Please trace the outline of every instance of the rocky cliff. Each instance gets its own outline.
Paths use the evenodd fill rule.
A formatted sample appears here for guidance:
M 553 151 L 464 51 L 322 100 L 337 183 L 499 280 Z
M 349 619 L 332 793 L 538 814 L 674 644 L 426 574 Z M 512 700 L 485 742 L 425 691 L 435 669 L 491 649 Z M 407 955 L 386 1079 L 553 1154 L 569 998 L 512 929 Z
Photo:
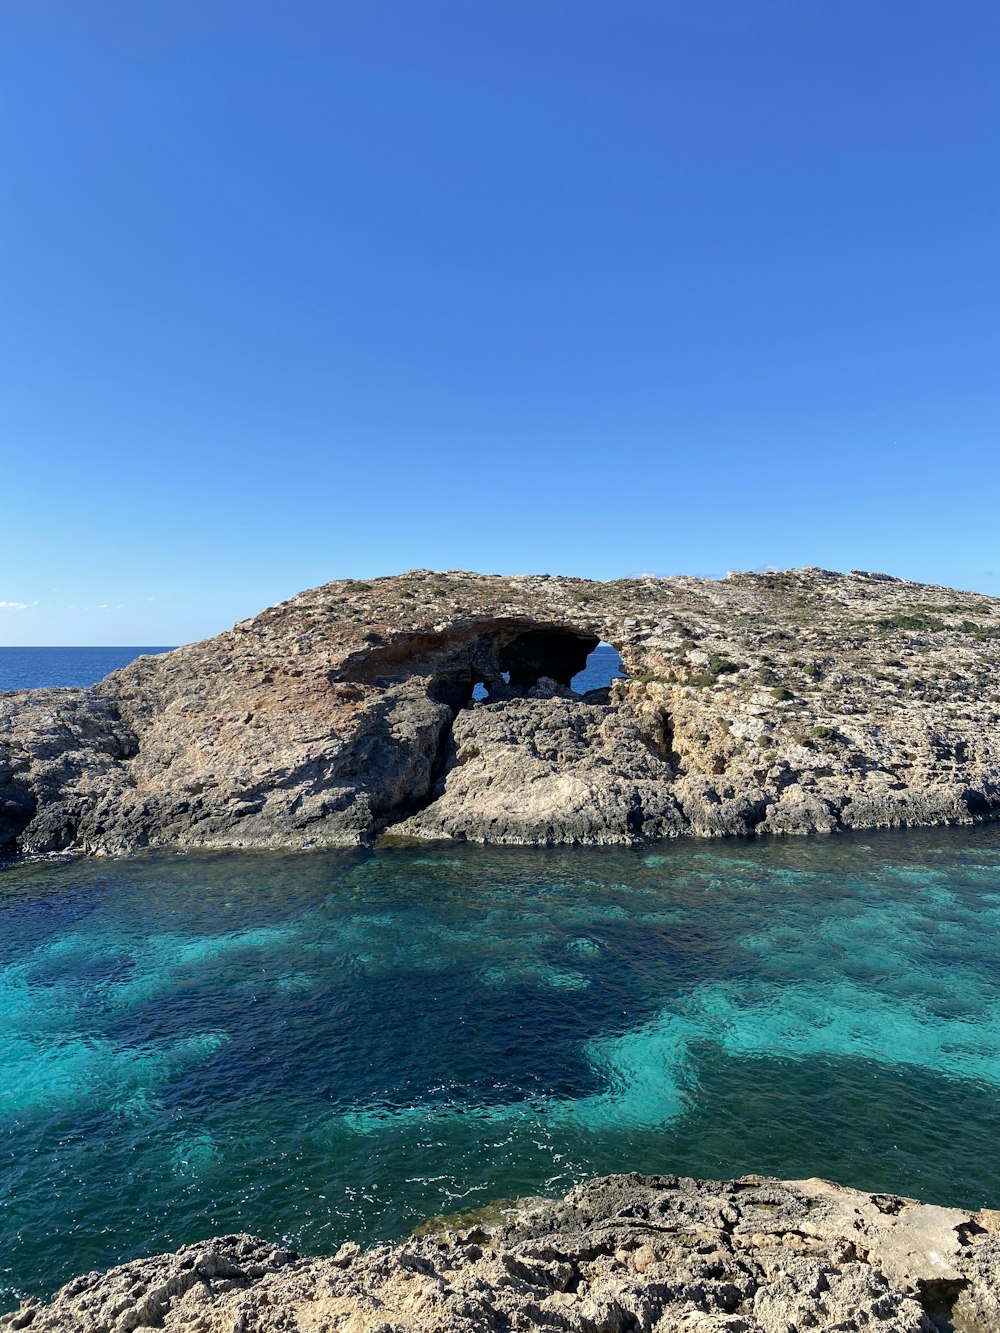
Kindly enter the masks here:
M 734 574 L 719 582 L 682 577 L 601 583 L 545 576 L 506 577 L 420 571 L 368 583 L 336 582 L 298 595 L 217 637 L 132 664 L 90 689 L 0 694 L 0 845 L 32 852 L 75 850 L 114 855 L 153 845 L 308 847 L 367 843 L 382 834 L 519 843 L 619 843 L 647 837 L 782 834 L 913 824 L 965 823 L 992 817 L 1000 808 L 1000 600 L 875 575 L 808 569 L 770 574 Z M 629 679 L 581 697 L 568 686 L 600 639 L 618 647 Z M 472 700 L 479 682 L 490 692 L 485 700 Z
M 229 1236 L 72 1280 L 47 1304 L 26 1301 L 18 1311 L 0 1318 L 0 1329 L 27 1329 L 34 1333 L 125 1333 L 148 1327 L 195 1333 L 479 1333 L 489 1330 L 547 1329 L 575 1333 L 783 1333 L 798 1329 L 881 1330 L 885 1333 L 996 1333 L 1000 1328 L 1000 1214 L 986 1210 L 973 1214 L 887 1195 L 869 1195 L 817 1180 L 789 1183 L 754 1176 L 723 1184 L 668 1177 L 617 1176 L 587 1183 L 559 1202 L 532 1201 L 452 1229 L 431 1229 L 399 1246 L 366 1252 L 348 1243 L 332 1258 L 310 1259 L 247 1236 Z

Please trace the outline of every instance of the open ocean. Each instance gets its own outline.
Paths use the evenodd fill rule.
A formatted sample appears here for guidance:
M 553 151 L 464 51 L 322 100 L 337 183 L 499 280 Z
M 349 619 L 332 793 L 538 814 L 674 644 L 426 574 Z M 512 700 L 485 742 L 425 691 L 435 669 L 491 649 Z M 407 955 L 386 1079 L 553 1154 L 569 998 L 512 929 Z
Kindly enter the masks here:
M 177 854 L 163 851 L 116 862 L 61 858 L 0 861 L 0 1310 L 27 1293 L 44 1295 L 74 1274 L 219 1234 L 243 1229 L 315 1252 L 400 1237 L 423 1218 L 522 1194 L 559 1194 L 591 1174 L 635 1169 L 721 1178 L 755 1170 L 788 1177 L 819 1176 L 963 1207 L 1000 1205 L 1000 827 L 713 843 L 684 840 L 639 848 L 491 848 L 445 843 L 338 852 Z M 95 672 L 141 650 L 117 649 Z
M 6 691 L 46 687 L 87 686 L 95 683 L 110 672 L 126 665 L 141 655 L 162 653 L 171 650 L 166 647 L 127 646 L 75 647 L 0 647 L 0 691 Z

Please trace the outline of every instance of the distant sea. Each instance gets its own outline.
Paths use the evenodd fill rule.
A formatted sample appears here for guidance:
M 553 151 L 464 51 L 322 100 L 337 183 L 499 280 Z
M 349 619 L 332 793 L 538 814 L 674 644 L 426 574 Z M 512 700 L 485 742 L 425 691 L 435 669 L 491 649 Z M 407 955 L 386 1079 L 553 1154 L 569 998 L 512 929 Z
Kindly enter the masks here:
M 48 687 L 87 686 L 95 683 L 110 672 L 126 665 L 141 655 L 165 653 L 171 648 L 163 646 L 105 646 L 41 647 L 0 647 L 0 691 Z

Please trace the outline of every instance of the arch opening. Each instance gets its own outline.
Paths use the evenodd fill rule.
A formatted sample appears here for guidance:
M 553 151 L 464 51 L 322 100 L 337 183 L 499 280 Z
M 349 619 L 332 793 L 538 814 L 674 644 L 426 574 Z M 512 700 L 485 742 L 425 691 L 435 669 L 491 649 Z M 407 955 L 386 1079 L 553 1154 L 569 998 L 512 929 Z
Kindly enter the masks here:
M 585 666 L 587 658 L 598 642 L 596 638 L 560 629 L 538 628 L 525 631 L 502 647 L 498 656 L 499 668 L 511 687 L 524 689 L 534 687 L 542 677 L 553 680 L 558 684 L 568 688 L 573 677 Z
M 574 692 L 583 695 L 596 690 L 608 689 L 614 680 L 628 678 L 623 666 L 620 654 L 615 646 L 603 640 L 589 653 L 584 668 L 572 678 L 570 685 Z
M 495 702 L 532 690 L 542 681 L 569 692 L 573 680 L 587 670 L 588 660 L 601 643 L 596 635 L 570 626 L 499 620 L 453 631 L 432 632 L 375 644 L 347 662 L 340 679 L 355 679 L 387 688 L 415 675 L 430 677 L 430 695 L 454 712 L 472 702 L 490 700 Z
M 495 703 L 527 693 L 546 681 L 553 686 L 568 692 L 572 678 L 584 668 L 589 654 L 597 644 L 597 638 L 569 628 L 546 626 L 516 627 L 515 632 L 484 634 L 471 646 L 460 671 L 461 681 L 456 680 L 456 673 L 449 672 L 451 687 L 463 690 L 462 705 L 490 702 Z
M 490 697 L 490 691 L 484 682 L 480 680 L 473 685 L 472 698 L 472 702 L 480 702 Z M 500 678 L 504 685 L 510 684 L 510 673 L 507 671 L 503 671 Z

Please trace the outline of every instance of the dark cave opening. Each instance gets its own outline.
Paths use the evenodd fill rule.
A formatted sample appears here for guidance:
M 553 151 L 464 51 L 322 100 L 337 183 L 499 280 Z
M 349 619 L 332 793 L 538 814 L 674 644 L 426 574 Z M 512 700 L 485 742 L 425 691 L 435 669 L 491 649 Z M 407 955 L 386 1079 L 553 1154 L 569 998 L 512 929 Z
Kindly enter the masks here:
M 588 656 L 598 643 L 597 638 L 562 629 L 537 628 L 525 631 L 502 647 L 499 654 L 500 670 L 507 673 L 510 685 L 515 688 L 531 688 L 543 677 L 555 680 L 558 684 L 569 687 L 572 678 L 584 668 Z
M 508 622 L 499 622 L 472 640 L 466 640 L 459 651 L 441 655 L 433 667 L 432 695 L 455 711 L 471 703 L 494 702 L 524 694 L 546 679 L 563 688 L 569 688 L 571 680 L 585 668 L 590 654 L 599 642 L 596 637 L 570 628 L 530 626 Z
M 532 689 L 544 678 L 581 696 L 594 691 L 606 691 L 614 680 L 626 678 L 618 650 L 611 644 L 569 629 L 529 629 L 498 647 L 494 643 L 495 665 L 501 668 L 499 676 L 489 671 L 477 676 L 466 702 L 478 703 L 504 697 L 509 691 L 519 693 Z
M 593 664 L 590 658 L 601 642 L 596 634 L 567 626 L 498 619 L 449 631 L 425 632 L 413 637 L 377 642 L 347 663 L 342 678 L 364 681 L 384 688 L 415 675 L 430 676 L 430 695 L 454 713 L 473 701 L 498 700 L 527 692 L 546 679 L 565 690 Z M 612 673 L 597 683 L 606 685 Z
M 501 677 L 504 684 L 521 690 L 531 688 L 542 676 L 552 679 L 581 696 L 596 691 L 606 691 L 615 680 L 627 679 L 619 652 L 611 643 L 601 640 L 588 650 L 582 665 L 578 665 L 585 644 L 575 635 L 569 643 L 562 643 L 556 659 L 551 651 L 552 639 L 560 636 L 557 632 L 549 631 L 546 638 L 536 637 L 526 645 L 519 639 L 500 655 L 505 663 L 513 657 L 519 659 L 520 669 L 504 670 Z M 495 682 L 492 690 L 485 680 L 479 679 L 474 685 L 471 698 L 474 703 L 488 700 L 496 690 Z M 566 673 L 572 671 L 567 681 Z

